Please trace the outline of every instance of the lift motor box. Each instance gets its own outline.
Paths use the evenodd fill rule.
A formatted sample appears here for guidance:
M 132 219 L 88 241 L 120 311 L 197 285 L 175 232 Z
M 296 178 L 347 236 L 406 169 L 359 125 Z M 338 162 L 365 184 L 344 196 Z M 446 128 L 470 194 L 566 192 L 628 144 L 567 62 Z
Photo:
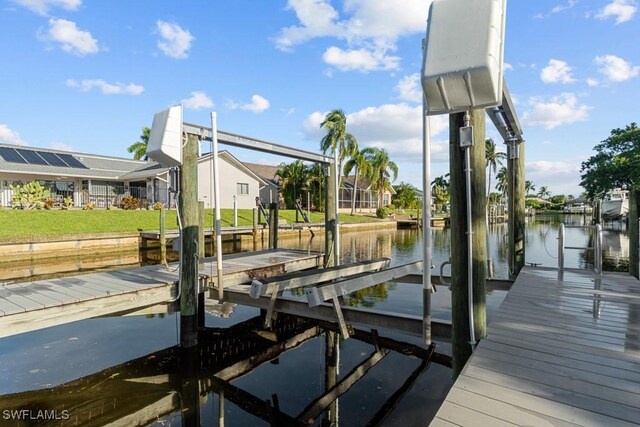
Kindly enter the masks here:
M 503 85 L 503 65 L 506 6 L 506 0 L 433 0 L 429 12 L 423 66 L 421 80 L 427 106 L 427 115 L 448 114 L 500 105 L 502 101 Z
M 152 126 L 148 143 L 147 153 L 150 158 L 155 161 L 166 167 L 173 167 L 180 166 L 182 162 L 182 140 L 183 110 L 182 105 L 175 105 L 154 115 Z

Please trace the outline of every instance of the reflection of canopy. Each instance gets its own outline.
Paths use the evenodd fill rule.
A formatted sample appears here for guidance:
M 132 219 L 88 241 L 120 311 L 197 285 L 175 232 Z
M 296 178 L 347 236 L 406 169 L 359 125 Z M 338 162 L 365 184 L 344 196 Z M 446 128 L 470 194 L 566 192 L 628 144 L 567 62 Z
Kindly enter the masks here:
M 450 366 L 450 358 L 434 353 L 434 347 L 427 349 L 379 337 L 375 334 L 356 331 L 351 337 L 377 346 L 372 355 L 334 384 L 326 393 L 315 400 L 296 418 L 280 412 L 275 394 L 272 403 L 234 386 L 231 381 L 250 372 L 255 368 L 324 333 L 317 322 L 293 316 L 280 315 L 270 332 L 259 331 L 264 319 L 257 317 L 224 329 L 210 328 L 200 331 L 198 339 L 200 344 L 193 352 L 177 347 L 172 347 L 53 388 L 5 395 L 0 400 L 0 412 L 13 409 L 40 408 L 45 403 L 48 410 L 67 410 L 71 417 L 69 422 L 75 425 L 103 425 L 111 423 L 126 425 L 145 425 L 175 412 L 181 412 L 184 418 L 198 417 L 200 404 L 208 399 L 209 393 L 216 393 L 253 415 L 268 422 L 275 420 L 284 425 L 306 425 L 303 415 L 320 414 L 333 402 L 364 376 L 368 370 L 392 350 L 424 360 L 380 411 L 386 414 L 390 404 L 395 404 L 418 377 L 433 361 Z M 53 420 L 57 426 L 61 420 Z

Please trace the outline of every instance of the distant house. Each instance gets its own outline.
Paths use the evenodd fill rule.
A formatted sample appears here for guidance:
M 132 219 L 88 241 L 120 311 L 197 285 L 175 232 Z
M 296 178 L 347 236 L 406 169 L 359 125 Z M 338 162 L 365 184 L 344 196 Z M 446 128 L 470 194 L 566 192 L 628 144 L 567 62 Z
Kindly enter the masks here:
M 169 192 L 169 169 L 151 161 L 142 161 L 116 157 L 12 145 L 0 143 L 0 206 L 10 207 L 12 203 L 12 194 L 11 185 L 22 184 L 33 181 L 38 181 L 51 192 L 51 197 L 58 201 L 71 196 L 75 206 L 81 207 L 89 203 L 94 203 L 99 208 L 105 208 L 111 205 L 118 205 L 124 196 L 130 195 L 141 200 L 143 205 L 161 202 L 166 206 L 175 207 L 174 195 Z M 237 196 L 238 208 L 251 208 L 255 206 L 255 199 L 268 182 L 254 173 L 227 151 L 219 152 L 220 159 L 221 193 L 221 208 L 233 208 L 233 195 Z M 205 206 L 211 207 L 211 167 L 210 154 L 199 158 L 198 170 L 199 178 L 199 200 L 205 201 Z
M 279 169 L 279 166 L 266 165 L 244 162 L 243 162 L 245 166 L 255 174 L 265 181 L 266 185 L 260 189 L 260 198 L 263 203 L 270 203 L 279 202 L 280 198 L 279 194 L 280 188 L 278 178 L 276 174 Z
M 357 183 L 357 188 L 354 189 L 355 181 L 355 175 L 340 178 L 342 183 L 339 194 L 339 209 L 351 209 L 353 202 L 353 192 L 356 192 L 355 205 L 356 211 L 371 211 L 378 208 L 378 193 L 366 179 L 358 178 Z M 392 187 L 391 191 L 387 190 L 383 193 L 383 198 L 382 203 L 384 207 L 391 204 L 392 195 L 396 194 Z

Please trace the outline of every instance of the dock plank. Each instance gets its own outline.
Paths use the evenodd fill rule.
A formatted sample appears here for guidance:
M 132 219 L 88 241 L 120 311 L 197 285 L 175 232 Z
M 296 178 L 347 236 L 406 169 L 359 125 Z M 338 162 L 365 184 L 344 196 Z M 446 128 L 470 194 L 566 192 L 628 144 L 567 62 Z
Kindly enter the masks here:
M 557 282 L 557 271 L 547 268 L 525 267 L 514 284 L 488 327 L 486 338 L 482 340 L 453 386 L 431 425 L 441 425 L 443 420 L 462 426 L 489 425 L 478 418 L 452 415 L 452 411 L 468 410 L 518 425 L 592 425 L 623 426 L 640 424 L 640 326 L 632 320 L 640 316 L 640 282 L 628 275 L 604 273 L 600 285 L 594 292 L 595 276 L 589 272 L 565 271 L 565 281 Z M 600 300 L 600 318 L 592 317 L 595 298 Z

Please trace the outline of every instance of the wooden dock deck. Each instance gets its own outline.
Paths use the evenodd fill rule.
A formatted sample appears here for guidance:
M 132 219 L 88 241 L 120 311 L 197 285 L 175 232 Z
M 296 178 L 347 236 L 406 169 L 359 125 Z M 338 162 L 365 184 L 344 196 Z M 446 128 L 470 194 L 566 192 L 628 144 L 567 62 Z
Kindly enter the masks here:
M 155 265 L 48 280 L 0 286 L 0 338 L 34 330 L 85 319 L 122 313 L 129 313 L 160 304 L 165 304 L 176 296 L 179 274 L 175 264 L 169 264 L 169 269 L 163 265 Z M 223 257 L 224 283 L 231 285 L 250 282 L 253 277 L 265 277 L 322 266 L 322 254 L 297 250 L 272 250 L 228 255 Z M 215 259 L 207 258 L 200 270 L 202 290 L 216 277 Z
M 640 282 L 631 276 L 620 273 L 605 273 L 599 284 L 591 272 L 579 270 L 565 270 L 564 282 L 557 282 L 557 271 L 553 269 L 524 267 L 488 328 L 488 337 L 482 340 L 453 386 L 431 425 L 436 426 L 504 426 L 508 425 L 551 426 L 630 426 L 640 424 Z

